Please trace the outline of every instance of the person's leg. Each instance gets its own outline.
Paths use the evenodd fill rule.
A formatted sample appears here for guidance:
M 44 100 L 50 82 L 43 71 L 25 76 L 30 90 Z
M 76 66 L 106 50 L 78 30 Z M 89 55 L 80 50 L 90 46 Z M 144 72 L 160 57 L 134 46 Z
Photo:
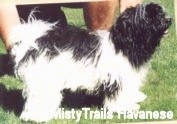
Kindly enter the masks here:
M 4 43 L 7 50 L 9 50 L 11 46 L 10 40 L 9 37 L 10 33 L 14 26 L 18 25 L 19 23 L 20 25 L 20 22 L 17 11 L 15 5 L 10 4 L 8 5 L 0 4 L 0 18 L 1 16 L 0 23 L 0 35 L 2 39 L 2 40 Z
M 121 13 L 127 8 L 132 6 L 136 6 L 137 4 L 141 4 L 142 2 L 142 0 L 120 0 L 120 13 Z
M 83 6 L 84 12 L 84 17 L 87 28 L 93 31 L 100 29 L 102 29 L 109 30 L 111 27 L 113 23 L 115 15 L 118 2 L 118 0 L 108 0 L 110 1 L 99 2 L 95 2 L 85 3 L 84 8 Z

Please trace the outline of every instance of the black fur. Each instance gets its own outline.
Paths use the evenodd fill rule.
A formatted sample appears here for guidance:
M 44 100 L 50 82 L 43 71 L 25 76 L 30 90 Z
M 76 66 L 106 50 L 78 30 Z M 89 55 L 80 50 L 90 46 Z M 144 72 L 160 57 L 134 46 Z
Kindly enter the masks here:
M 165 31 L 170 26 L 171 22 L 171 18 L 166 17 L 165 13 L 162 8 L 162 7 L 156 4 L 152 3 L 145 5 L 138 5 L 137 7 L 133 7 L 128 9 L 117 19 L 116 23 L 111 30 L 111 37 L 115 46 L 116 52 L 122 51 L 124 55 L 128 57 L 129 60 L 134 67 L 138 68 L 148 61 L 154 52 L 156 47 L 158 46 L 163 35 Z
M 112 79 L 111 75 L 112 74 L 108 74 L 108 80 L 101 83 L 102 85 L 98 87 L 100 88 L 96 88 L 96 92 L 104 94 L 104 96 L 109 98 L 112 99 L 116 97 L 122 89 L 122 84 L 121 79 L 117 80 Z M 111 80 L 113 80 L 114 83 L 111 83 Z
M 95 55 L 98 49 L 96 49 L 97 45 L 99 48 L 99 40 L 97 36 L 93 34 L 90 33 L 84 29 L 82 29 L 72 26 L 66 26 L 64 29 L 64 30 L 58 27 L 54 28 L 56 29 L 50 31 L 45 35 L 40 38 L 36 41 L 41 51 L 47 50 L 47 56 L 48 54 L 50 58 L 52 56 L 54 57 L 58 55 L 59 55 L 59 53 L 64 51 L 69 50 L 73 51 L 73 59 L 77 61 L 78 61 L 85 57 L 90 58 L 95 58 Z
M 23 65 L 24 63 L 29 61 L 30 59 L 31 58 L 34 62 L 39 55 L 39 52 L 36 50 L 38 49 L 32 48 L 28 50 L 25 55 L 20 61 L 18 65 L 19 66 Z
M 106 86 L 104 90 L 105 94 L 105 96 L 106 96 L 111 99 L 114 99 L 118 94 L 121 90 L 121 82 L 118 82 L 116 79 L 112 85 L 110 85 L 110 82 L 106 83 Z

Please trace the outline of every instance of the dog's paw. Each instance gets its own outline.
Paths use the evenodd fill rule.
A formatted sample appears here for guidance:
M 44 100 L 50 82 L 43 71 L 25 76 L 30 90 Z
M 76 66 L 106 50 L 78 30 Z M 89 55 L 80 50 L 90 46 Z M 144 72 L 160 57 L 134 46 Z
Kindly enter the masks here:
M 114 112 L 125 111 L 135 111 L 140 109 L 140 105 L 137 103 L 139 103 L 145 100 L 146 99 L 146 95 L 140 91 L 138 91 L 131 93 L 127 93 L 127 92 L 120 94 L 117 98 L 110 100 L 112 99 L 105 99 L 104 107 L 105 107 L 110 111 Z
M 143 92 L 141 92 L 139 93 L 137 99 L 138 97 L 137 101 L 139 102 L 143 102 L 147 97 Z
M 114 112 L 127 111 L 136 111 L 140 109 L 140 105 L 135 103 L 128 103 L 122 104 L 118 103 L 120 104 L 112 105 L 114 104 L 106 106 L 106 108 L 110 111 Z
M 131 96 L 133 98 L 129 98 L 133 101 L 131 102 L 139 103 L 144 101 L 147 97 L 143 92 L 139 91 L 138 92 L 132 93 Z
M 24 121 L 30 121 L 39 123 L 42 122 L 46 122 L 52 119 L 53 117 L 53 116 L 47 113 L 46 114 L 41 112 L 38 112 L 36 109 L 36 112 L 31 112 L 23 111 L 20 116 L 20 119 Z

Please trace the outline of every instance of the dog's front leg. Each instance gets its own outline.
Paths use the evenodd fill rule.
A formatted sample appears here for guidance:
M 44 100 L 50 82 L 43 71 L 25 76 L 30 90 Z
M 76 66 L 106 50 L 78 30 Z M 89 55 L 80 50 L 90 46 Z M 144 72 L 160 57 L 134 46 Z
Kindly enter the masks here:
M 113 112 L 126 111 L 138 110 L 140 108 L 139 103 L 145 100 L 146 96 L 146 95 L 139 90 L 139 86 L 134 84 L 134 86 L 130 85 L 125 85 L 131 83 L 126 83 L 127 80 L 112 78 L 116 80 L 109 80 L 107 84 L 105 86 L 105 95 L 104 107 Z M 128 80 L 128 82 L 132 82 L 130 81 Z
M 121 92 L 115 96 L 110 98 L 111 97 L 107 97 L 105 98 L 104 107 L 113 112 L 128 111 L 136 110 L 140 109 L 140 107 L 139 103 L 145 100 L 146 99 L 146 95 L 140 91 L 136 91 L 138 92 L 135 92 L 131 94 L 124 92 L 121 93 Z
M 26 121 L 45 122 L 53 118 L 54 118 L 55 112 L 56 114 L 57 109 L 61 103 L 62 98 L 62 94 L 60 93 L 61 89 L 60 91 L 57 87 L 51 86 L 44 86 L 38 87 L 37 85 L 35 86 L 26 88 L 27 92 L 28 93 L 26 99 L 25 105 L 23 110 L 20 116 L 21 119 L 25 121 Z M 25 90 L 24 92 L 26 92 Z

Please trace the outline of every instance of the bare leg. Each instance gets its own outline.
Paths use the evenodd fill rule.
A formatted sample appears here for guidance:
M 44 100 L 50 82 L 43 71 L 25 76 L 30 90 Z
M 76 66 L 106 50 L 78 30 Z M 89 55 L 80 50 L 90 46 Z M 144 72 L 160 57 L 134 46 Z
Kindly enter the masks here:
M 96 2 L 86 3 L 84 6 L 84 17 L 86 24 L 88 28 L 89 29 L 94 31 L 99 29 L 103 29 L 108 30 L 110 29 L 113 23 L 115 15 L 118 2 L 117 0 L 111 0 L 107 1 L 101 2 Z
M 16 8 L 16 6 L 11 4 L 6 4 L 8 5 L 2 4 L 0 4 L 0 18 L 1 16 L 0 25 L 0 34 L 3 41 L 5 45 L 6 49 L 10 49 L 11 45 L 9 38 L 10 33 L 12 29 L 15 25 L 20 24 L 20 22 Z

